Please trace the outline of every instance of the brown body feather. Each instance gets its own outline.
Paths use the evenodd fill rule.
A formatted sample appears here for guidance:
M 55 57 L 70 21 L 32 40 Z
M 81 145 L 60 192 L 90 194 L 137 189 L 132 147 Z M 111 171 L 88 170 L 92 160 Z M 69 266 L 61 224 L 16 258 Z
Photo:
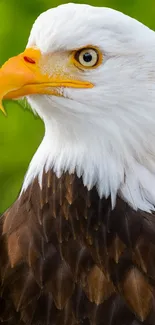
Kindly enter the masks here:
M 51 171 L 43 175 L 43 186 L 41 190 L 37 178 L 7 212 L 1 217 L 0 262 L 1 291 L 0 300 L 0 323 L 11 325 L 94 325 L 137 325 L 141 324 L 150 325 L 155 325 L 155 216 L 141 211 L 133 211 L 122 199 L 118 198 L 116 206 L 112 211 L 110 199 L 100 199 L 95 188 L 89 191 L 84 186 L 82 180 L 75 175 L 63 174 L 60 179 Z

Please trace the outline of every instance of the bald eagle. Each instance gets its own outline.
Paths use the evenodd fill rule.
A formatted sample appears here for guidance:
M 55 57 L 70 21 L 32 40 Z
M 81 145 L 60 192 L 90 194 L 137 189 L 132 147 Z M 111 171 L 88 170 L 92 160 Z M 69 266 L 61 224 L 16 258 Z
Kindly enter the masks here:
M 0 324 L 17 325 L 155 325 L 155 33 L 139 22 L 115 10 L 76 4 L 65 4 L 45 12 L 38 17 L 33 26 L 25 51 L 5 63 L 0 70 L 0 89 L 1 109 L 3 99 L 15 99 L 26 97 L 33 110 L 43 119 L 45 126 L 45 135 L 29 166 L 20 194 L 15 202 L 0 218 Z

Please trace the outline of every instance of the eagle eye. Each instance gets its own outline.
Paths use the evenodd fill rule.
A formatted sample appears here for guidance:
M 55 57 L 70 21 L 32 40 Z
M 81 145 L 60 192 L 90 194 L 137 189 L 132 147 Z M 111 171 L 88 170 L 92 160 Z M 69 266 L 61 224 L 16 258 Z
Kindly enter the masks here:
M 89 48 L 84 48 L 74 52 L 74 61 L 75 65 L 79 67 L 80 68 L 88 69 L 92 68 L 96 68 L 102 61 L 102 53 L 96 48 L 91 48 L 87 47 Z

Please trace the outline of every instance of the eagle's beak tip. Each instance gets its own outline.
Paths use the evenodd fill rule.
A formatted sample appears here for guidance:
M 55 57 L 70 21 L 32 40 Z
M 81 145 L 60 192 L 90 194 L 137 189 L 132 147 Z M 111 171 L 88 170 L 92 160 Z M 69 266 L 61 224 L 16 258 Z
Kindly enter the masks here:
M 7 115 L 7 114 L 3 106 L 2 102 L 0 102 L 0 109 L 3 113 L 6 117 Z

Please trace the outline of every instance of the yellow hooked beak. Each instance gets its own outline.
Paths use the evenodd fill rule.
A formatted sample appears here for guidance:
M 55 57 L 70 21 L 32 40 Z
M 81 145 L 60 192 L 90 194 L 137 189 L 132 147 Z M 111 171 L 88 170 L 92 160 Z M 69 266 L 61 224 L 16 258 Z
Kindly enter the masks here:
M 43 70 L 47 70 L 42 68 L 41 63 L 42 54 L 39 49 L 28 48 L 22 53 L 17 56 L 10 59 L 1 67 L 0 72 L 0 109 L 5 113 L 2 103 L 2 99 L 17 99 L 17 98 L 32 94 L 46 94 L 60 96 L 62 95 L 58 91 L 58 87 L 81 88 L 92 88 L 93 84 L 89 83 L 88 81 L 76 80 L 70 77 L 70 74 L 66 75 L 65 73 L 53 71 L 51 76 Z

